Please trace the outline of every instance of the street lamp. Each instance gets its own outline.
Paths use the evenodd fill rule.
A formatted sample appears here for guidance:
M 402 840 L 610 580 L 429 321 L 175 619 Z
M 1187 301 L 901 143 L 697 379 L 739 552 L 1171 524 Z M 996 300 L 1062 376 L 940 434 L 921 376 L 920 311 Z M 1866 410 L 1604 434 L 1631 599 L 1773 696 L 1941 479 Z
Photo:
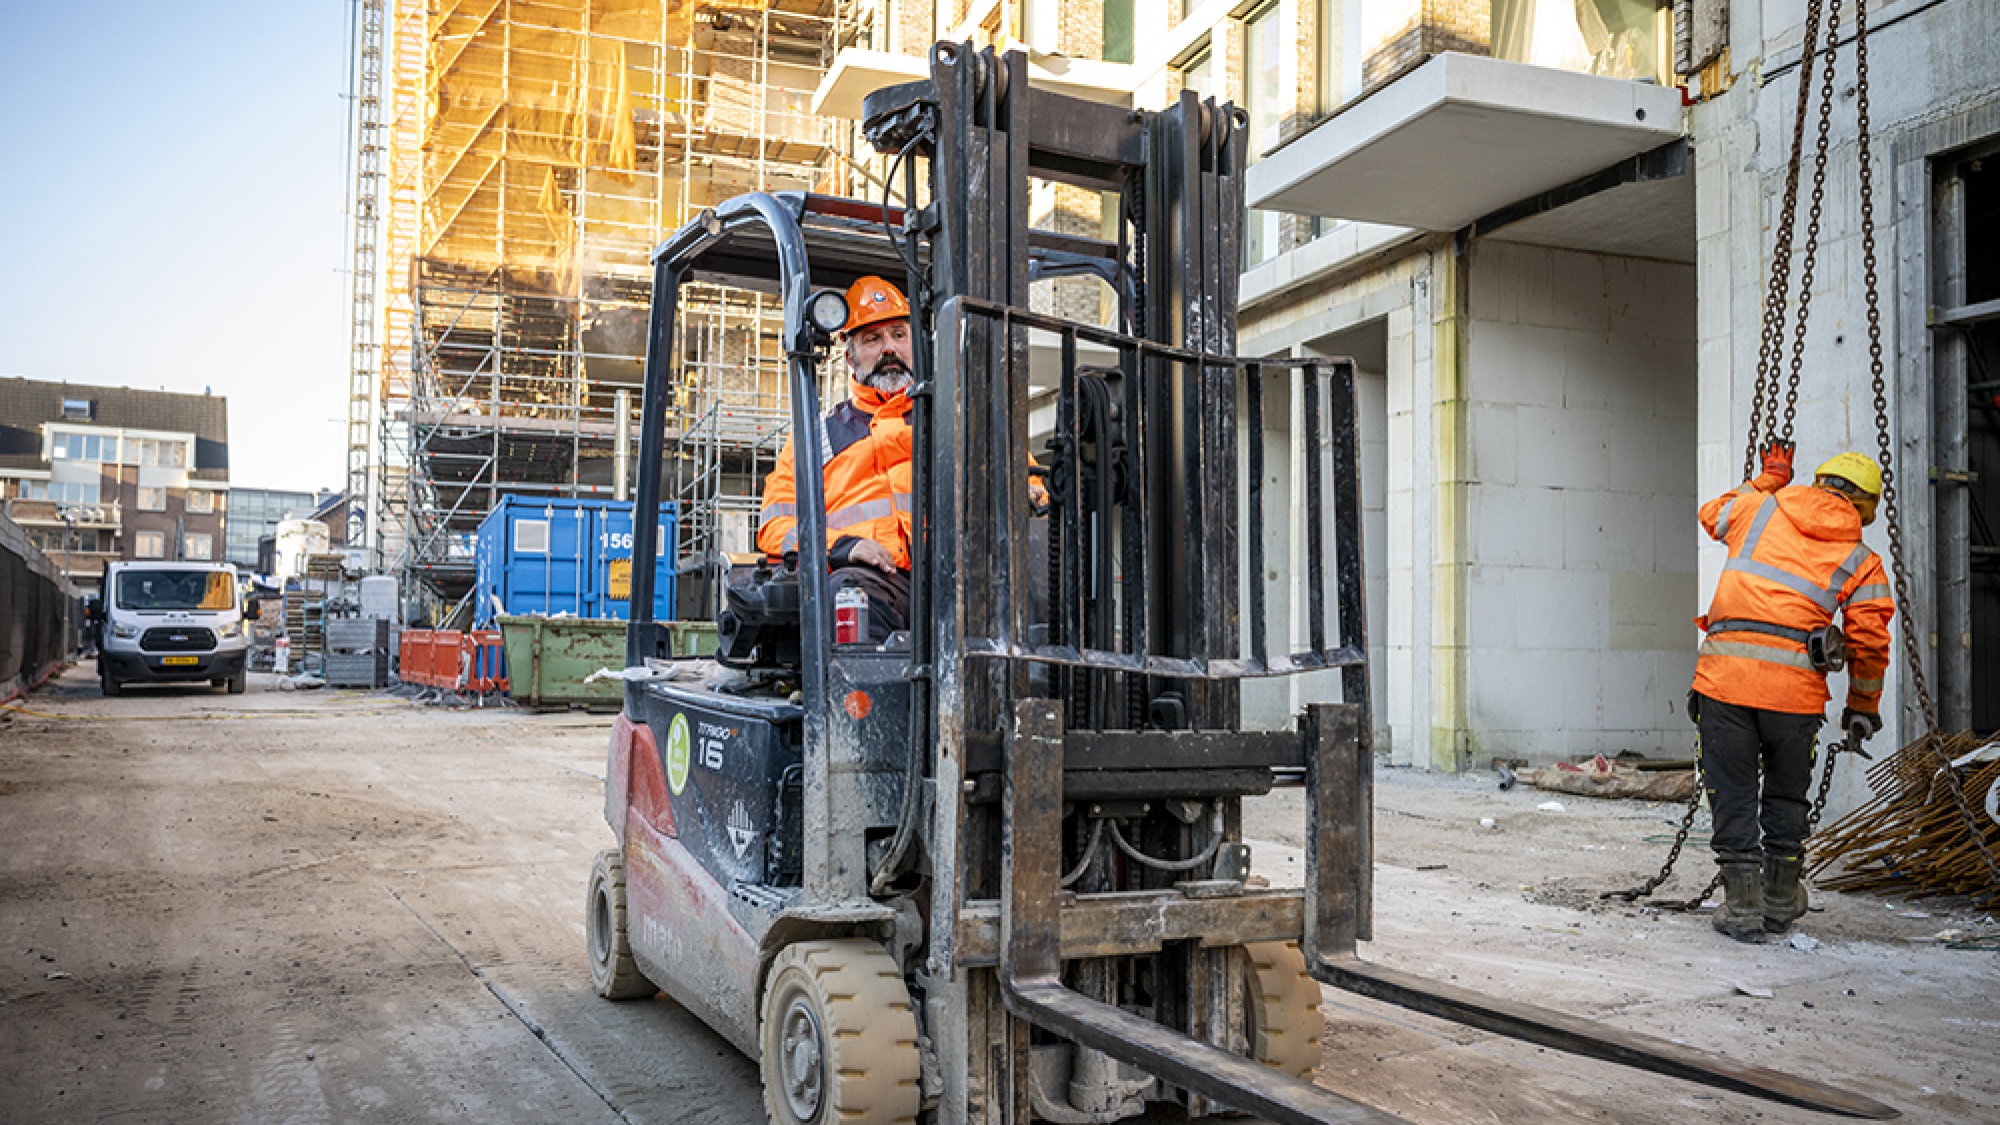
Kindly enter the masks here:
M 70 541 L 79 513 L 76 507 L 67 505 L 57 507 L 57 515 L 64 527 L 61 546 L 63 579 L 66 584 L 74 585 L 70 562 Z

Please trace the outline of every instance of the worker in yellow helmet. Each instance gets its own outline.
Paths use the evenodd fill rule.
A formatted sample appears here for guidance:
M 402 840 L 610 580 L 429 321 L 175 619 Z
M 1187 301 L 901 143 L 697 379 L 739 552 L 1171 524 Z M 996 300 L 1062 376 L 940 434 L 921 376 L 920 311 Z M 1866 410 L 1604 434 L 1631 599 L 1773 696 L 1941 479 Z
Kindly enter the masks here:
M 1712 845 L 1722 871 L 1726 900 L 1712 921 L 1717 930 L 1740 941 L 1756 941 L 1785 930 L 1807 910 L 1801 875 L 1814 744 L 1829 696 L 1825 677 L 1844 647 L 1849 686 L 1840 726 L 1863 741 L 1881 729 L 1879 702 L 1888 663 L 1893 600 L 1879 557 L 1862 543 L 1862 528 L 1875 520 L 1883 476 L 1874 458 L 1845 452 L 1819 466 L 1809 487 L 1791 487 L 1793 443 L 1776 441 L 1763 448 L 1761 475 L 1706 503 L 1699 513 L 1704 530 L 1728 547 L 1728 558 L 1708 613 L 1696 622 L 1708 634 L 1701 645 L 1688 709 L 1699 727 L 1702 773 L 1714 819 Z

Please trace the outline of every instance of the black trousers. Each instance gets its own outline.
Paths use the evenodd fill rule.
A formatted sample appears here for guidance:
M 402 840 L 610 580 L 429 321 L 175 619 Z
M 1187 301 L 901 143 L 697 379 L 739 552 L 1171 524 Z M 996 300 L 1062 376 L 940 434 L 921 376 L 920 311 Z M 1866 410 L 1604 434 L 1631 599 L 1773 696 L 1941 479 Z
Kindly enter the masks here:
M 910 576 L 908 571 L 899 570 L 891 574 L 867 565 L 850 565 L 831 570 L 830 589 L 837 591 L 844 585 L 855 585 L 862 589 L 869 598 L 867 641 L 878 644 L 886 641 L 891 633 L 907 629 L 910 606 Z
M 1802 857 L 1809 807 L 1807 797 L 1814 761 L 1814 739 L 1824 720 L 1824 714 L 1794 714 L 1737 706 L 1698 695 L 1701 769 L 1713 816 L 1712 848 L 1719 854 Z

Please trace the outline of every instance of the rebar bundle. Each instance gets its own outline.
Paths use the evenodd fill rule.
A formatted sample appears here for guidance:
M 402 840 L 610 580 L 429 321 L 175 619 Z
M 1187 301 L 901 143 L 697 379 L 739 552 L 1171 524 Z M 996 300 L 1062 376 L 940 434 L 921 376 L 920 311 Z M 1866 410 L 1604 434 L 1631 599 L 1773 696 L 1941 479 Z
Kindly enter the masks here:
M 1915 897 L 1968 896 L 1987 905 L 2000 905 L 2000 878 L 1996 878 L 1989 858 L 2000 850 L 2000 826 L 1984 810 L 1987 794 L 2000 779 L 2000 757 L 1951 765 L 1984 743 L 1970 734 L 1920 738 L 1872 767 L 1867 775 L 1876 797 L 1812 839 L 1812 870 L 1817 885 L 1826 889 L 1900 893 Z M 1842 864 L 1837 874 L 1817 877 L 1838 861 Z

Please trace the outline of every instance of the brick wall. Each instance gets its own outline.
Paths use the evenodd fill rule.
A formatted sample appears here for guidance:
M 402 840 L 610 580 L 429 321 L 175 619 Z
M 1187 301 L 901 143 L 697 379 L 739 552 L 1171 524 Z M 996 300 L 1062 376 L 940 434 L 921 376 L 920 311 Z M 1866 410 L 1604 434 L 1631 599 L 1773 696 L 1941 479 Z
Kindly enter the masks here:
M 1102 204 L 1097 192 L 1062 184 L 1037 182 L 1033 194 L 1031 225 L 1041 229 L 1096 238 L 1102 236 Z M 1093 278 L 1064 278 L 1032 289 L 1030 305 L 1034 311 L 1092 324 L 1102 323 L 1106 317 L 1105 301 L 1108 291 Z
M 1490 54 L 1490 0 L 1424 0 L 1419 16 L 1369 51 L 1363 63 L 1363 87 L 1368 89 L 1403 72 L 1426 56 L 1451 51 L 1481 55 Z

